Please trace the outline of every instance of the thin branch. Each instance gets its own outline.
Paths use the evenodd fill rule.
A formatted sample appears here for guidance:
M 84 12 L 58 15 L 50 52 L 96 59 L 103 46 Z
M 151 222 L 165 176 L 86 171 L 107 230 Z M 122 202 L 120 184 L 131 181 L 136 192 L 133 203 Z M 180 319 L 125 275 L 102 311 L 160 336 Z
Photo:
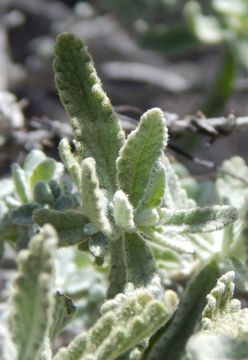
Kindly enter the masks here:
M 203 114 L 199 115 L 194 115 L 186 117 L 187 118 L 180 119 L 178 115 L 166 112 L 165 114 L 167 119 L 167 122 L 170 132 L 174 134 L 183 134 L 188 131 L 194 132 L 198 132 L 203 133 L 212 137 L 217 137 L 220 135 L 227 135 L 235 129 L 239 129 L 248 128 L 248 116 L 241 117 L 237 117 L 232 111 L 226 116 L 211 118 L 205 118 Z
M 178 135 L 183 134 L 187 132 L 191 132 L 203 134 L 216 138 L 217 137 L 230 134 L 234 129 L 241 129 L 248 128 L 248 116 L 241 117 L 237 117 L 232 111 L 226 116 L 210 118 L 205 118 L 203 114 L 199 112 L 195 115 L 191 115 L 184 118 L 180 118 L 177 114 L 165 112 L 167 123 L 170 133 Z M 121 114 L 124 112 L 129 111 L 129 109 L 136 110 L 138 114 L 137 108 L 127 107 L 116 107 L 117 111 L 121 113 L 120 118 L 123 123 L 125 129 L 125 122 L 127 122 L 127 129 L 130 130 L 134 129 L 137 125 L 137 120 L 131 117 Z
M 169 148 L 173 150 L 177 153 L 183 156 L 196 164 L 201 166 L 212 170 L 216 172 L 225 174 L 240 181 L 246 185 L 248 185 L 248 184 L 247 180 L 239 176 L 224 169 L 220 166 L 217 166 L 214 162 L 203 159 L 201 159 L 185 151 L 176 145 L 171 143 L 169 143 Z
M 239 129 L 248 128 L 248 116 L 244 117 L 236 117 L 234 113 L 229 113 L 226 117 L 212 118 L 205 118 L 203 114 L 199 113 L 182 119 L 176 114 L 165 112 L 165 114 L 170 133 L 177 134 L 183 134 L 189 131 L 210 136 L 214 140 L 224 135 L 228 135 L 235 129 Z M 13 136 L 19 145 L 25 145 L 26 148 L 28 144 L 41 143 L 45 139 L 52 139 L 54 136 L 71 138 L 71 130 L 68 124 L 46 118 L 41 119 L 33 119 L 32 123 L 34 130 L 29 132 L 17 131 L 13 132 Z M 247 180 L 240 177 L 235 174 L 228 172 L 221 167 L 216 165 L 214 162 L 199 158 L 187 152 L 179 147 L 171 141 L 168 146 L 170 149 L 181 155 L 196 164 L 214 171 L 214 172 L 223 173 L 239 180 L 248 186 Z M 142 110 L 136 107 L 128 106 L 120 106 L 115 108 L 121 121 L 122 125 L 126 132 L 129 132 L 136 128 L 138 123 L 138 119 L 143 112 Z M 134 114 L 135 118 L 122 114 L 126 112 Z

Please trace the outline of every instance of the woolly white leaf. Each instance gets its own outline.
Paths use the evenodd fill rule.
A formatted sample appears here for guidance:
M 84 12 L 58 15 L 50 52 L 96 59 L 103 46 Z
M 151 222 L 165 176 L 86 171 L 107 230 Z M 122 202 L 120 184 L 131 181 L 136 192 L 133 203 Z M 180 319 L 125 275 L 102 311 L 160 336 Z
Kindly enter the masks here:
M 150 176 L 148 182 L 146 186 L 144 195 L 140 201 L 138 205 L 137 210 L 139 211 L 143 209 L 148 209 L 160 207 L 161 204 L 164 197 L 166 182 L 166 176 L 165 167 L 162 161 L 158 160 L 159 161 L 156 161 L 151 171 Z
M 189 198 L 186 192 L 181 185 L 179 179 L 170 163 L 169 159 L 165 156 L 162 157 L 165 166 L 166 176 L 166 189 L 163 204 L 163 206 L 168 208 L 171 209 L 183 209 L 190 208 L 196 206 L 195 201 Z
M 209 232 L 219 230 L 223 228 L 226 225 L 235 221 L 237 217 L 237 213 L 236 209 L 228 206 L 212 206 L 214 207 L 195 208 L 180 210 L 170 210 L 163 208 L 159 210 L 160 220 L 165 226 L 166 224 L 166 229 L 171 232 L 185 233 L 188 232 L 192 233 L 203 232 Z
M 71 150 L 69 142 L 67 139 L 62 139 L 59 144 L 58 148 L 60 157 L 65 166 L 72 177 L 74 181 L 78 188 L 80 187 L 81 177 L 81 172 L 79 163 L 74 155 Z
M 216 186 L 218 194 L 220 199 L 223 204 L 229 204 L 235 207 L 240 208 L 243 206 L 245 199 L 248 194 L 248 167 L 245 162 L 241 157 L 235 156 L 228 160 L 224 161 L 221 167 L 225 172 L 220 172 L 218 178 L 216 182 Z
M 135 226 L 133 216 L 133 208 L 131 204 L 128 199 L 127 195 L 121 190 L 119 190 L 114 194 L 113 203 L 113 213 L 115 221 L 118 227 L 125 230 L 129 232 L 130 231 L 134 230 Z
M 182 236 L 174 232 L 167 231 L 166 227 L 158 226 L 157 227 L 151 228 L 140 228 L 140 231 L 146 235 L 152 242 L 155 242 L 164 247 L 169 248 L 178 252 L 182 253 L 186 253 L 190 254 L 194 252 L 194 248 L 190 241 L 187 240 Z
M 160 158 L 167 143 L 167 138 L 168 138 L 164 115 L 160 109 L 155 108 L 146 112 L 141 118 L 139 126 L 129 135 L 125 143 L 121 149 L 119 157 L 117 160 L 117 179 L 120 187 L 129 197 L 129 199 L 133 206 L 136 207 L 144 194 L 146 186 L 148 182 L 152 168 L 156 161 Z
M 17 346 L 18 352 L 18 360 L 34 360 L 40 353 L 44 344 L 48 330 L 51 312 L 53 308 L 53 298 L 51 292 L 53 271 L 52 256 L 57 240 L 55 232 L 50 225 L 46 225 L 42 231 L 38 235 L 34 236 L 30 242 L 29 250 L 23 250 L 20 254 L 18 260 L 20 271 L 14 285 L 12 327 L 14 340 Z
M 83 204 L 83 209 L 84 213 L 96 227 L 98 231 L 102 231 L 105 235 L 109 236 L 112 232 L 112 227 L 108 218 L 107 213 L 107 199 L 102 191 L 99 186 L 99 183 L 96 171 L 95 162 L 94 158 L 87 158 L 82 161 L 81 170 L 81 196 Z
M 210 333 L 215 333 L 229 336 L 235 338 L 243 338 L 248 336 L 248 308 L 242 309 L 239 300 L 232 298 L 234 290 L 234 284 L 233 282 L 235 273 L 231 271 L 221 276 L 217 282 L 217 284 L 207 297 L 207 304 L 202 315 L 202 319 L 203 329 Z
M 155 209 L 146 209 L 136 213 L 135 218 L 135 222 L 137 225 L 138 226 L 152 226 L 158 223 L 159 219 L 158 211 Z
M 170 290 L 166 291 L 162 300 L 156 300 L 149 289 L 142 288 L 133 290 L 127 289 L 127 293 L 119 294 L 112 300 L 107 301 L 102 308 L 103 315 L 89 331 L 86 335 L 82 334 L 75 338 L 68 348 L 61 349 L 53 360 L 77 360 L 81 359 L 86 360 L 92 359 L 97 360 L 113 360 L 139 343 L 145 338 L 150 336 L 158 329 L 170 319 L 176 308 L 178 300 L 175 292 Z

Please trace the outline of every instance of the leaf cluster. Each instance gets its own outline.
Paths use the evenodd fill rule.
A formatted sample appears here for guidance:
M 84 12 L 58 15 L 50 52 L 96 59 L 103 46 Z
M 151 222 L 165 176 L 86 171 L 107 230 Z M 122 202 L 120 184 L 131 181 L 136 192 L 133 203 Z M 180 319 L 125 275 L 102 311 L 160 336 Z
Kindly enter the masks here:
M 188 356 L 201 360 L 199 353 L 195 351 L 194 333 L 200 329 L 202 315 L 204 336 L 209 332 L 228 336 L 228 346 L 236 348 L 230 338 L 243 338 L 247 332 L 247 310 L 241 310 L 237 301 L 231 300 L 233 293 L 233 272 L 229 272 L 218 280 L 217 286 L 213 289 L 219 272 L 230 270 L 239 271 L 240 286 L 246 287 L 245 268 L 247 262 L 246 249 L 247 217 L 247 197 L 242 195 L 248 190 L 241 179 L 248 174 L 247 166 L 237 157 L 223 164 L 225 171 L 216 182 L 221 205 L 201 207 L 187 195 L 169 159 L 164 153 L 168 140 L 165 114 L 157 107 L 142 114 L 138 127 L 126 137 L 108 98 L 102 88 L 86 46 L 72 34 L 65 33 L 58 36 L 56 45 L 54 66 L 56 84 L 63 104 L 71 120 L 75 149 L 71 149 L 69 140 L 61 139 L 59 151 L 63 165 L 47 157 L 41 151 L 31 151 L 21 168 L 17 163 L 12 166 L 11 190 L 3 196 L 0 227 L 1 241 L 6 240 L 20 251 L 18 257 L 18 271 L 12 296 L 12 313 L 9 327 L 0 326 L 0 354 L 4 360 L 11 354 L 13 360 L 80 360 L 114 360 L 121 356 L 130 360 L 163 358 L 165 353 L 168 360 L 184 359 Z M 107 299 L 101 307 L 101 315 L 91 328 L 75 337 L 69 345 L 54 354 L 52 349 L 55 338 L 70 320 L 75 312 L 75 307 L 70 299 L 54 291 L 54 265 L 56 249 L 60 246 L 76 246 L 82 251 L 87 251 L 94 257 L 98 268 L 108 272 Z M 177 280 L 182 281 L 185 277 L 190 279 L 184 291 Z M 229 175 L 235 167 L 236 180 Z M 216 338 L 220 347 L 223 341 Z M 175 289 L 168 291 L 169 284 Z M 65 167 L 68 174 L 63 173 Z

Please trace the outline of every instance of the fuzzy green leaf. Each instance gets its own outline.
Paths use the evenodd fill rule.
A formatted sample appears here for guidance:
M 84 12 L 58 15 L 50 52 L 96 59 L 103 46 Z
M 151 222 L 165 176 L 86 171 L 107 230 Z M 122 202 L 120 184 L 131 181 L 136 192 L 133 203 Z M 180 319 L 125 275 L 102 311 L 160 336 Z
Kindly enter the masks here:
M 108 210 L 107 205 L 108 205 L 107 200 L 104 193 L 100 188 L 98 178 L 96 172 L 96 164 L 94 158 L 87 158 L 82 161 L 81 170 L 82 168 L 81 177 L 81 197 L 83 205 L 83 211 L 85 215 L 95 226 L 97 230 L 102 232 L 107 236 L 111 235 L 112 229 L 110 222 L 107 215 Z
M 149 283 L 156 273 L 156 263 L 149 245 L 137 234 L 135 233 L 130 234 L 126 233 L 124 241 L 125 260 L 126 266 L 126 281 L 132 283 L 136 286 L 145 286 Z
M 134 221 L 133 208 L 129 201 L 127 196 L 122 190 L 118 190 L 115 194 L 113 200 L 113 214 L 116 225 L 120 228 L 129 232 L 134 230 L 135 226 Z
M 11 222 L 17 225 L 28 226 L 33 225 L 33 221 L 32 218 L 34 211 L 40 207 L 38 204 L 29 203 L 21 206 L 16 209 L 15 209 L 10 212 L 10 216 Z
M 29 190 L 28 181 L 24 171 L 21 168 L 18 163 L 14 163 L 11 167 L 12 176 L 14 181 L 17 193 L 22 203 L 27 203 L 30 201 L 31 197 L 31 195 Z
M 234 285 L 233 281 L 235 276 L 234 272 L 230 271 L 219 278 L 216 285 L 207 297 L 207 304 L 202 315 L 202 319 L 203 329 L 210 333 L 215 333 L 235 338 L 247 338 L 248 332 L 248 308 L 241 309 L 240 301 L 232 298 L 234 291 Z
M 77 244 L 81 242 L 88 241 L 88 237 L 84 231 L 84 227 L 88 222 L 88 221 L 81 212 L 73 210 L 59 211 L 42 208 L 36 210 L 33 214 L 33 218 L 36 223 L 41 226 L 48 223 L 52 225 L 56 230 L 58 234 L 59 240 L 59 246 L 69 246 Z
M 92 60 L 85 45 L 77 38 L 73 35 L 68 33 L 58 35 L 55 50 L 55 59 L 54 64 L 56 84 L 62 101 L 66 110 L 71 118 L 75 138 L 77 142 L 76 147 L 81 160 L 86 157 L 92 157 L 96 160 L 96 165 L 101 187 L 103 187 L 112 195 L 116 189 L 116 173 L 115 162 L 124 139 L 124 134 L 121 129 L 119 123 L 108 98 L 101 88 L 101 83 L 97 76 Z
M 219 335 L 211 335 L 200 333 L 192 337 L 189 342 L 187 346 L 187 352 L 191 360 L 248 360 L 248 341 L 246 340 L 232 339 L 228 337 Z
M 158 211 L 155 209 L 144 209 L 146 210 L 141 210 L 143 211 L 136 212 L 134 220 L 135 220 L 135 224 L 139 227 L 149 227 L 157 224 L 159 220 L 159 218 Z
M 138 210 L 156 208 L 160 206 L 164 197 L 166 182 L 166 176 L 165 169 L 164 165 L 162 161 L 157 161 L 154 165 L 150 174 L 150 176 L 147 184 L 145 190 L 143 198 L 140 201 L 138 205 Z
M 155 300 L 151 292 L 147 289 L 142 289 L 130 290 L 125 294 L 119 294 L 112 300 L 107 301 L 102 308 L 103 315 L 89 331 L 89 333 L 80 335 L 74 339 L 67 349 L 61 349 L 53 360 L 74 360 L 85 359 L 104 360 L 113 360 L 139 343 L 144 339 L 152 335 L 159 327 L 170 319 L 177 305 L 177 297 L 175 293 L 170 290 L 166 292 L 162 301 Z
M 64 195 L 61 195 L 56 201 L 54 205 L 56 210 L 63 211 L 70 209 L 75 207 L 75 202 L 73 198 L 73 197 L 68 196 Z
M 166 188 L 163 206 L 168 208 L 171 209 L 183 209 L 190 208 L 196 206 L 195 201 L 189 198 L 186 192 L 181 185 L 178 177 L 170 163 L 169 159 L 165 156 L 162 157 L 165 166 L 166 178 Z
M 19 267 L 19 273 L 14 283 L 13 306 L 12 325 L 13 337 L 18 349 L 18 360 L 32 360 L 36 358 L 42 349 L 44 339 L 48 329 L 51 313 L 53 306 L 53 298 L 51 293 L 53 270 L 52 254 L 56 246 L 57 238 L 53 229 L 47 225 L 38 235 L 34 236 L 30 242 L 29 250 L 23 250 L 20 254 L 18 259 Z
M 163 247 L 168 248 L 180 253 L 186 253 L 190 254 L 194 252 L 194 248 L 191 242 L 175 232 L 167 230 L 167 227 L 160 226 L 156 226 L 153 228 L 143 227 L 142 229 L 140 226 L 139 230 L 152 242 L 155 242 Z
M 20 226 L 19 228 L 19 232 L 18 236 L 16 240 L 16 251 L 18 252 L 24 249 L 27 249 L 32 235 L 34 235 L 34 232 L 31 226 Z
M 55 296 L 55 302 L 53 314 L 53 318 L 51 322 L 51 326 L 49 330 L 49 336 L 51 340 L 55 338 L 63 329 L 70 321 L 74 315 L 76 310 L 76 307 L 73 303 L 71 299 L 64 295 L 57 292 Z
M 52 179 L 49 183 L 49 186 L 51 190 L 52 194 L 54 198 L 55 199 L 57 200 L 62 194 L 62 190 L 60 185 L 57 180 Z
M 67 348 L 61 348 L 54 357 L 53 360 L 83 360 L 82 356 L 86 348 L 87 340 L 87 334 L 85 333 L 81 333 L 83 334 L 78 335 L 73 341 Z
M 40 162 L 34 167 L 31 175 L 29 180 L 31 188 L 33 190 L 34 186 L 38 181 L 49 182 L 52 178 L 57 177 L 62 175 L 63 170 L 63 166 L 62 164 L 55 161 L 54 159 L 50 158 L 46 158 L 46 159 L 41 162 Z
M 242 292 L 248 292 L 248 277 L 247 266 L 246 261 L 240 258 L 232 257 L 228 257 L 225 259 L 223 259 L 222 264 L 221 263 L 224 274 L 225 272 L 234 271 L 235 275 L 235 284 L 238 290 Z
M 110 242 L 110 260 L 109 281 L 109 285 L 107 295 L 107 299 L 112 298 L 118 294 L 124 291 L 124 288 L 126 284 L 126 268 L 124 252 L 124 240 L 123 236 L 118 239 Z
M 40 163 L 46 159 L 46 156 L 42 151 L 35 149 L 31 151 L 30 151 L 26 157 L 24 163 L 23 168 L 25 172 L 27 172 L 32 173 L 33 169 Z
M 219 230 L 225 226 L 235 221 L 237 217 L 237 209 L 227 206 L 217 206 L 210 207 L 198 208 L 199 207 L 181 210 L 170 210 L 163 208 L 159 210 L 160 220 L 165 226 L 167 231 L 170 232 L 184 233 L 188 232 L 192 233 L 205 232 L 209 232 Z
M 201 259 L 205 259 L 212 255 L 212 254 L 216 252 L 218 244 L 216 244 L 216 241 L 213 235 L 215 233 L 200 233 L 202 234 L 196 233 L 187 233 L 187 235 L 185 235 L 187 238 L 192 244 L 195 250 L 195 252 Z
M 157 108 L 155 108 L 146 112 L 141 118 L 138 128 L 131 133 L 128 137 L 120 152 L 120 156 L 117 160 L 117 177 L 120 188 L 129 196 L 129 200 L 135 208 L 143 196 L 154 164 L 160 157 L 167 143 L 168 135 L 164 116 L 161 110 Z
M 66 168 L 72 177 L 74 181 L 78 188 L 80 188 L 81 180 L 81 171 L 79 163 L 75 155 L 72 153 L 69 142 L 67 139 L 62 139 L 59 144 L 59 153 L 60 157 Z
M 16 239 L 16 238 L 18 235 L 18 226 L 14 224 L 13 223 L 11 219 L 11 212 L 7 212 L 3 217 L 0 222 L 0 236 L 2 243 L 2 247 L 3 245 L 3 241 L 6 240 L 11 240 Z
M 229 204 L 238 208 L 239 209 L 243 206 L 245 199 L 248 194 L 248 167 L 244 160 L 240 157 L 236 156 L 228 160 L 224 161 L 221 167 L 224 172 L 220 172 L 218 178 L 216 182 L 216 186 L 218 194 L 220 199 L 223 204 Z
M 35 184 L 33 194 L 34 196 L 34 200 L 40 204 L 44 205 L 48 204 L 52 205 L 54 202 L 54 198 L 50 187 L 47 183 L 43 181 L 40 181 Z
M 244 196 L 244 201 L 242 207 L 238 209 L 238 217 L 237 221 L 233 224 L 233 228 L 232 228 L 234 240 L 233 238 L 233 248 L 234 250 L 235 248 L 237 255 L 242 248 L 243 248 L 242 243 L 246 249 L 246 242 L 248 227 L 248 193 L 247 196 Z
M 98 232 L 97 234 L 92 235 L 89 239 L 89 250 L 93 256 L 94 256 L 97 258 L 102 258 L 106 255 L 108 247 L 108 243 L 106 238 L 102 233 Z

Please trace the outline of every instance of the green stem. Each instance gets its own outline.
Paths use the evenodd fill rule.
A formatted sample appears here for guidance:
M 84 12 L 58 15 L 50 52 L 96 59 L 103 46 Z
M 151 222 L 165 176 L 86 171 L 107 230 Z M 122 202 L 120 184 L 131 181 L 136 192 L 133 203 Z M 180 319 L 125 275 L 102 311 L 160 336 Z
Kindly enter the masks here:
M 151 250 L 144 240 L 140 238 L 136 233 L 128 234 L 126 233 L 124 237 L 112 242 L 110 248 L 111 263 L 109 277 L 109 287 L 107 297 L 112 298 L 124 290 L 126 283 L 131 282 L 135 287 L 139 287 L 148 285 L 156 273 L 156 264 Z
M 119 293 L 123 292 L 126 282 L 126 268 L 124 256 L 124 239 L 122 238 L 118 238 L 120 239 L 110 242 L 110 263 L 109 282 L 109 286 L 107 294 L 107 298 L 112 298 L 118 294 Z
M 156 273 L 156 265 L 151 250 L 143 239 L 141 239 L 138 235 L 133 233 L 134 234 L 125 234 L 124 248 L 125 254 L 126 267 L 127 277 L 127 281 L 132 283 L 138 287 L 147 285 L 149 283 Z
M 218 275 L 218 270 L 217 261 L 214 259 L 203 267 L 195 277 L 190 281 L 180 302 L 177 310 L 172 320 L 169 324 L 162 328 L 152 337 L 148 348 L 144 355 L 143 359 L 152 360 L 163 359 L 166 355 L 166 360 L 181 360 L 184 356 L 185 346 L 189 338 L 196 330 L 199 325 L 202 312 L 206 304 L 206 297 L 207 295 L 215 285 Z

